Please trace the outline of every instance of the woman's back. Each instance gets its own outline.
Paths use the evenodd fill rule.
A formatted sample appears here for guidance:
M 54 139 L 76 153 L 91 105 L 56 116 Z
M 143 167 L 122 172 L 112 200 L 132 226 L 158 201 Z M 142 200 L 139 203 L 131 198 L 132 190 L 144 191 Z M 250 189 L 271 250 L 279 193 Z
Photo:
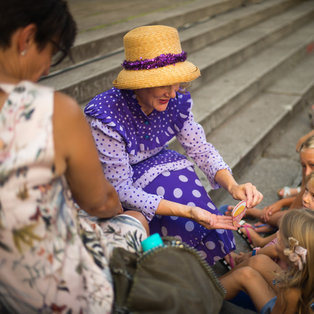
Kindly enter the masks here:
M 69 194 L 65 195 L 66 184 L 62 177 L 56 176 L 54 172 L 54 153 L 53 124 L 54 94 L 52 90 L 27 82 L 22 82 L 17 87 L 7 85 L 1 87 L 10 95 L 0 111 L 0 156 L 1 160 L 0 169 L 0 240 L 1 252 L 0 265 L 2 290 L 7 292 L 1 293 L 2 301 L 6 307 L 22 313 L 28 307 L 29 312 L 36 311 L 40 308 L 58 306 L 62 304 L 75 312 L 81 309 L 85 311 L 92 311 L 98 308 L 110 312 L 112 297 L 112 288 L 101 269 L 95 263 L 85 248 L 77 231 L 76 209 L 70 202 Z M 101 299 L 100 303 L 95 302 L 97 297 Z

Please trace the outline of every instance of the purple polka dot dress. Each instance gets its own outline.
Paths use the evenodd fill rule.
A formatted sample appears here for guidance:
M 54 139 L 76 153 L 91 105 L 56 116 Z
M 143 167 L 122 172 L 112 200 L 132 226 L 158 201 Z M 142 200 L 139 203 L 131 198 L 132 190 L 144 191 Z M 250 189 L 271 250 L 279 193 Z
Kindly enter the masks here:
M 167 143 L 175 136 L 185 150 L 187 155 L 206 175 L 213 189 L 221 187 L 214 180 L 215 175 L 218 170 L 225 169 L 231 171 L 218 152 L 206 139 L 203 128 L 195 122 L 191 110 L 193 103 L 189 93 L 177 93 L 176 97 L 170 100 L 167 109 L 162 112 L 154 111 L 148 116 L 142 111 L 133 91 L 113 88 L 96 96 L 85 108 L 85 114 L 91 127 L 105 175 L 117 190 L 121 202 L 126 211 L 130 209 L 140 211 L 150 223 L 151 233 L 157 232 L 162 235 L 175 236 L 199 250 L 209 264 L 213 264 L 231 251 L 235 249 L 235 241 L 231 231 L 222 229 L 208 230 L 191 220 L 182 217 L 164 216 L 154 215 L 161 198 L 187 205 L 195 205 L 216 214 L 220 214 L 202 185 L 194 170 L 194 164 L 183 155 L 167 148 Z

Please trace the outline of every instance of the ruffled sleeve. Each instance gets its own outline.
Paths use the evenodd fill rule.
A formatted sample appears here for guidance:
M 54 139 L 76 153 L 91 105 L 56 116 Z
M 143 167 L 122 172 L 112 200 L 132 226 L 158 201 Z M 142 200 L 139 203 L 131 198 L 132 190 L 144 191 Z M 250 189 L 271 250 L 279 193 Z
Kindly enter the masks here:
M 123 139 L 126 144 L 127 151 L 130 153 L 133 149 L 133 153 L 135 152 L 137 144 L 136 141 L 136 136 L 132 133 L 136 128 L 136 123 L 130 110 L 128 104 L 127 95 L 123 95 L 120 90 L 113 88 L 98 95 L 91 100 L 87 105 L 84 110 L 85 115 L 92 118 L 97 119 L 97 127 L 101 128 L 101 124 L 105 125 L 109 128 L 103 128 L 106 130 L 110 129 L 114 132 L 112 134 L 120 135 L 120 140 Z

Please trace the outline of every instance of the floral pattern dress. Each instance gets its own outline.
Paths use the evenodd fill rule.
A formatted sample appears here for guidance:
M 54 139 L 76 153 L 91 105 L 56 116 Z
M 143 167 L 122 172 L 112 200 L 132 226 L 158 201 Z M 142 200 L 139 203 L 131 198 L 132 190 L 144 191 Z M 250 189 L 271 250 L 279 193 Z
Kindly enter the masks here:
M 57 177 L 54 173 L 54 152 L 52 119 L 53 115 L 53 90 L 25 81 L 15 85 L 0 84 L 0 88 L 9 95 L 0 112 L 0 305 L 11 313 L 111 313 L 113 294 L 112 279 L 109 270 L 108 263 L 113 248 L 119 246 L 135 252 L 140 249 L 140 242 L 146 235 L 144 228 L 137 220 L 129 216 L 122 215 L 106 220 L 98 220 L 78 211 L 71 200 L 71 194 L 63 177 Z

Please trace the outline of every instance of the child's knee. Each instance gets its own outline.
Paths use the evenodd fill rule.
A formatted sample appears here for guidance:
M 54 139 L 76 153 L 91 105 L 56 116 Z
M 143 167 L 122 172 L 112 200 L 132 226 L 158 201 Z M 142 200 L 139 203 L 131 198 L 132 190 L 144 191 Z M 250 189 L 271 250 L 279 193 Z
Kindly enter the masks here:
M 251 282 L 253 280 L 258 276 L 258 272 L 256 270 L 249 266 L 245 266 L 236 270 L 237 274 L 238 280 L 239 281 L 243 283 Z

